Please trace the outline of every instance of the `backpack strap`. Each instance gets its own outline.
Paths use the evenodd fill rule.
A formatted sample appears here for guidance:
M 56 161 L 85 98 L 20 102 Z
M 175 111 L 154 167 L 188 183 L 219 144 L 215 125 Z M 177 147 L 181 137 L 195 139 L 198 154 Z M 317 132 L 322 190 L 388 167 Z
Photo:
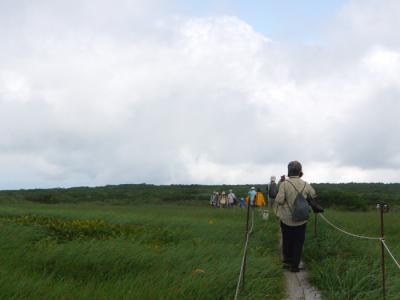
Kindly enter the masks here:
M 305 181 L 305 183 L 301 191 L 301 193 L 290 180 L 285 180 L 290 183 L 296 191 L 297 193 L 302 194 L 305 188 L 307 183 Z
M 287 199 L 286 194 L 286 186 L 285 182 L 289 180 L 285 180 L 283 183 L 284 185 L 283 189 L 284 187 L 284 195 L 285 201 L 288 207 L 291 214 L 293 215 L 293 211 L 290 206 Z

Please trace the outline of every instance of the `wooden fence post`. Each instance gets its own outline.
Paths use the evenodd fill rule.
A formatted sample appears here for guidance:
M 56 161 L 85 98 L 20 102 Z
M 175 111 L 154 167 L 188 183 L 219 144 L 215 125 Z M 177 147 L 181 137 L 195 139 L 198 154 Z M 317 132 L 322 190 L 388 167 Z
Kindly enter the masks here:
M 385 272 L 385 249 L 383 244 L 381 241 L 381 263 L 382 283 L 382 292 L 383 300 L 386 300 L 386 291 Z M 388 211 L 389 208 L 387 204 L 381 203 L 376 205 L 380 212 L 380 225 L 381 239 L 384 240 L 384 213 Z

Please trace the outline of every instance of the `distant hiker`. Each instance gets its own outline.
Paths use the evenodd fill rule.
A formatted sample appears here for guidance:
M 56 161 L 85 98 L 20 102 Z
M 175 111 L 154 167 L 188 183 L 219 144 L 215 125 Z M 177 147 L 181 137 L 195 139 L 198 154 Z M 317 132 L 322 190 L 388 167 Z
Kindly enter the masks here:
M 217 202 L 218 194 L 216 191 L 214 191 L 211 196 L 210 199 L 210 204 L 212 207 L 216 207 L 217 206 Z
M 227 202 L 227 197 L 225 193 L 225 191 L 223 191 L 220 196 L 220 206 L 221 208 L 225 208 L 226 207 L 228 203 Z
M 278 192 L 278 187 L 276 183 L 276 178 L 275 176 L 271 176 L 270 182 L 267 186 L 267 191 L 268 205 L 270 210 L 272 210 L 274 205 L 274 202 Z
M 245 207 L 245 198 L 243 197 L 241 197 L 239 203 L 239 207 L 241 208 Z
M 284 175 L 282 175 L 281 178 L 282 179 L 280 179 L 278 184 L 285 181 L 286 180 L 286 176 Z
M 254 206 L 254 202 L 257 192 L 256 194 L 256 190 L 255 187 L 251 187 L 250 191 L 248 192 L 248 196 L 246 198 L 247 205 L 249 205 L 253 207 Z
M 256 194 L 255 201 L 255 206 L 260 207 L 262 207 L 266 205 L 266 201 L 264 195 L 258 187 Z
M 228 199 L 228 201 L 229 207 L 233 207 L 234 206 L 236 201 L 236 197 L 231 188 L 229 191 L 228 197 L 227 195 Z
M 218 192 L 217 191 L 215 195 L 216 207 L 220 207 L 220 193 Z
M 277 205 L 277 214 L 280 220 L 280 224 L 282 236 L 282 244 L 283 262 L 285 267 L 290 269 L 291 272 L 299 272 L 299 266 L 304 242 L 307 219 L 299 221 L 295 221 L 295 220 L 299 214 L 298 203 L 306 201 L 307 197 L 316 198 L 316 192 L 310 185 L 300 178 L 302 174 L 302 165 L 297 161 L 293 161 L 288 164 L 288 174 L 289 178 L 281 182 L 280 181 L 279 190 L 275 202 Z
M 284 182 L 286 180 L 286 176 L 284 175 L 283 174 L 280 178 L 280 179 L 277 185 L 277 189 L 279 192 L 279 188 L 282 182 Z M 273 209 L 274 212 L 277 216 L 277 209 L 278 207 L 275 201 L 274 200 Z

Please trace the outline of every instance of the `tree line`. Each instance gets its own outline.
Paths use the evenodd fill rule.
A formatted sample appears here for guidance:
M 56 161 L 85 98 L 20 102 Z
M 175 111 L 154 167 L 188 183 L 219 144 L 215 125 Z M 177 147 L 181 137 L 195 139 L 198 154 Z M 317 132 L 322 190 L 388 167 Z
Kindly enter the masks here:
M 266 185 L 261 184 L 237 185 L 155 185 L 142 183 L 138 184 L 111 185 L 99 187 L 84 187 L 41 189 L 13 190 L 6 190 L 0 191 L 0 202 L 4 202 L 25 201 L 50 204 L 65 203 L 100 202 L 111 204 L 160 203 L 181 203 L 197 205 L 207 205 L 212 191 L 227 191 L 231 188 L 239 198 L 246 195 L 251 186 L 257 186 L 261 191 L 265 191 Z M 366 210 L 373 207 L 378 203 L 383 202 L 396 206 L 400 206 L 400 184 L 396 183 L 391 184 L 375 183 L 355 183 L 335 184 L 322 183 L 313 185 L 319 196 L 321 203 L 324 207 L 333 207 L 354 210 Z

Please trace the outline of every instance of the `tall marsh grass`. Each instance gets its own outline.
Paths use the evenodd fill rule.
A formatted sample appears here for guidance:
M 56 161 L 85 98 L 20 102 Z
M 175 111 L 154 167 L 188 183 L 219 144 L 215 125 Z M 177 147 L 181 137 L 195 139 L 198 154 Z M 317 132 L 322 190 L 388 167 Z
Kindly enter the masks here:
M 332 228 L 319 217 L 318 222 L 317 238 L 313 237 L 313 221 L 309 225 L 304 256 L 310 270 L 310 281 L 321 290 L 325 299 L 339 300 L 344 299 L 382 299 L 380 262 L 381 254 L 380 242 L 375 240 L 362 240 L 345 235 Z M 325 214 L 332 222 L 350 232 L 370 236 L 380 236 L 379 212 L 350 212 L 330 211 Z M 385 215 L 385 239 L 396 255 L 400 259 L 400 213 L 391 212 Z M 388 299 L 400 300 L 400 271 L 386 253 L 386 274 Z
M 42 204 L 17 203 L 8 205 L 2 204 L 0 212 L 0 298 L 5 299 L 233 299 L 240 266 L 245 223 L 245 211 L 238 209 L 216 209 L 178 205 L 113 206 L 109 205 L 87 204 L 50 205 Z M 256 214 L 255 230 L 250 243 L 246 285 L 240 295 L 241 299 L 281 299 L 284 293 L 282 273 L 279 262 L 277 234 L 277 222 L 270 220 L 266 223 Z

